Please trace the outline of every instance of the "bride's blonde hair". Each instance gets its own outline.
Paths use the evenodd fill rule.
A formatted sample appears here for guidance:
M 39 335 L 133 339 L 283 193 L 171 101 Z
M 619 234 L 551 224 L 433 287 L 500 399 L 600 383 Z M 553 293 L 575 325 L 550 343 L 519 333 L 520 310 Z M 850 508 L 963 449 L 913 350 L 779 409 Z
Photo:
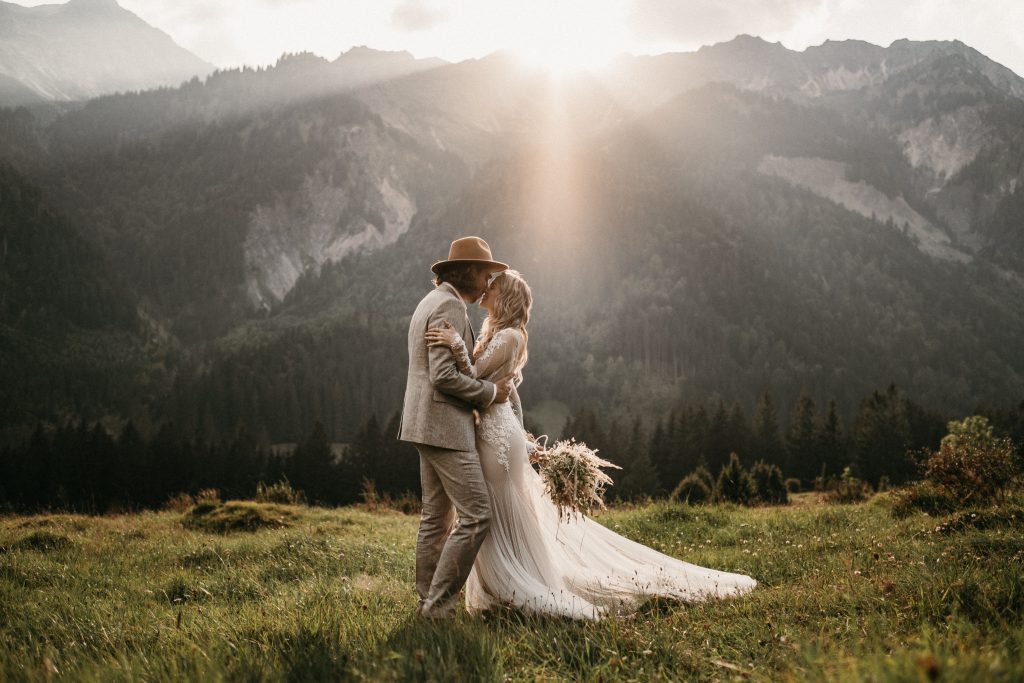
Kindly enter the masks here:
M 529 286 L 518 271 L 510 269 L 500 273 L 497 277 L 500 281 L 501 290 L 493 303 L 493 310 L 484 321 L 481 332 L 474 349 L 474 358 L 478 358 L 498 331 L 509 328 L 517 329 L 524 337 L 515 366 L 517 381 L 521 380 L 521 370 L 528 359 L 526 326 L 529 320 L 532 303 L 532 292 Z

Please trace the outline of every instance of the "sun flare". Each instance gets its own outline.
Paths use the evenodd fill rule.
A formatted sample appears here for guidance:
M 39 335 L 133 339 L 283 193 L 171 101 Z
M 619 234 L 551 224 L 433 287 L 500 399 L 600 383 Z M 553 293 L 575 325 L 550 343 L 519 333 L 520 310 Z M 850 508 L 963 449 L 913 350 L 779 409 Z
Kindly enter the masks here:
M 619 15 L 619 4 L 612 2 L 600 3 L 571 0 L 556 0 L 546 3 L 523 3 L 515 19 L 505 27 L 504 43 L 508 49 L 528 64 L 558 74 L 597 70 L 604 66 L 621 50 L 620 46 L 624 44 L 623 27 L 625 23 Z

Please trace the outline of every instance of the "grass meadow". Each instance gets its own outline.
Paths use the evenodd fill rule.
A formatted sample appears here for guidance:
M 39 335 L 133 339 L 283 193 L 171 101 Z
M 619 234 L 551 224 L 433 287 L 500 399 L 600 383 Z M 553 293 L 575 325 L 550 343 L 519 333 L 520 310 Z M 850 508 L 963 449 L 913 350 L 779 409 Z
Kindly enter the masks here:
M 168 681 L 444 680 L 488 681 L 739 680 L 1022 681 L 1024 672 L 1024 499 L 1014 498 L 997 507 L 933 518 L 920 512 L 898 521 L 891 515 L 892 494 L 881 494 L 860 505 L 830 505 L 803 493 L 789 506 L 772 508 L 698 507 L 663 502 L 602 512 L 598 520 L 625 535 L 690 562 L 753 575 L 762 585 L 748 598 L 702 604 L 653 603 L 633 618 L 591 624 L 499 611 L 473 617 L 462 611 L 451 623 L 427 624 L 414 619 L 413 550 L 418 517 L 385 510 L 329 509 L 234 501 L 185 512 L 166 511 L 99 517 L 64 514 L 0 517 L 0 681 Z

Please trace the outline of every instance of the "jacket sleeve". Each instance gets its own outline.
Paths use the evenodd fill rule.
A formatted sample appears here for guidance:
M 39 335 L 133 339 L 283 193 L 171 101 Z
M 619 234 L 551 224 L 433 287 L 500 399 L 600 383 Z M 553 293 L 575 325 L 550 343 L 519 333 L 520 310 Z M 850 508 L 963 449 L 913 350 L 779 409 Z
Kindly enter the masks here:
M 477 407 L 483 408 L 489 406 L 493 401 L 497 390 L 493 383 L 476 379 L 460 373 L 451 350 L 443 346 L 433 346 L 428 348 L 428 370 L 430 382 L 435 389 Z M 441 327 L 444 320 L 449 320 L 458 330 L 465 318 L 465 311 L 454 301 L 445 301 L 432 313 L 428 321 L 428 328 Z

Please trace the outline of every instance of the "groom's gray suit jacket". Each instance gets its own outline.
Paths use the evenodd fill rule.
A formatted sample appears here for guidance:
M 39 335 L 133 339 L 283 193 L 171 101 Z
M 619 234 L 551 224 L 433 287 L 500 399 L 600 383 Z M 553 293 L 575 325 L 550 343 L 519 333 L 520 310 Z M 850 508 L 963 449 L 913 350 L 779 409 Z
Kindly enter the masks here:
M 409 364 L 399 440 L 460 451 L 475 451 L 475 428 L 471 408 L 485 408 L 494 400 L 496 389 L 493 383 L 475 379 L 460 373 L 450 350 L 442 346 L 428 347 L 424 336 L 428 328 L 441 327 L 444 320 L 448 320 L 470 348 L 473 337 L 465 303 L 451 285 L 444 283 L 430 292 L 420 301 L 411 318 L 408 336 Z

